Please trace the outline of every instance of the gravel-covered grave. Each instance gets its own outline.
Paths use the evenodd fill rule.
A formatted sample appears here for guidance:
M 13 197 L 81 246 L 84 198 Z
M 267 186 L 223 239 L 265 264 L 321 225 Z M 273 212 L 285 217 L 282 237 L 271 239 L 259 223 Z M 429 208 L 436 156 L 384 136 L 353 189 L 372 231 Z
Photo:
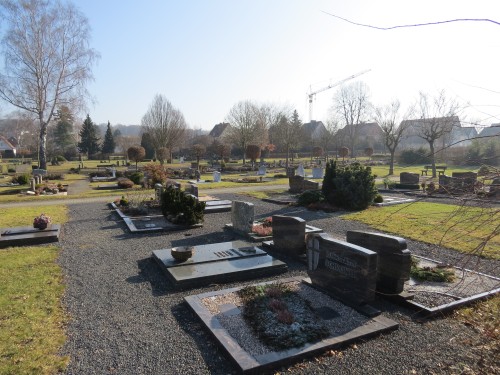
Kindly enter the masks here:
M 64 225 L 61 244 L 62 250 L 59 261 L 65 274 L 66 291 L 63 302 L 70 318 L 67 328 L 67 341 L 61 354 L 70 356 L 67 374 L 232 374 L 238 371 L 184 301 L 186 296 L 292 277 L 307 277 L 306 265 L 281 254 L 271 254 L 288 264 L 288 270 L 285 274 L 263 279 L 219 285 L 211 285 L 186 291 L 175 291 L 151 256 L 152 250 L 170 247 L 231 241 L 240 237 L 222 228 L 231 220 L 229 211 L 205 216 L 204 227 L 174 232 L 137 235 L 124 231 L 124 225 L 104 203 L 70 204 L 70 221 Z M 374 305 L 386 317 L 399 323 L 399 329 L 340 349 L 331 350 L 312 358 L 275 370 L 292 374 L 441 374 L 460 373 L 479 374 L 500 371 L 498 355 L 490 350 L 492 340 L 470 326 L 466 326 L 449 316 L 438 316 L 431 320 L 421 321 L 416 319 L 416 311 L 396 305 L 378 296 Z M 246 197 L 243 199 L 254 203 L 256 219 L 278 214 L 291 215 L 300 217 L 335 237 L 344 238 L 347 230 L 371 230 L 364 224 L 342 220 L 342 213 L 312 212 L 300 207 L 286 207 Z M 471 260 L 452 250 L 408 240 L 408 249 L 414 254 L 456 265 L 471 264 Z M 473 258 L 475 270 L 500 277 L 499 261 Z M 242 200 L 241 196 L 223 194 L 220 199 Z

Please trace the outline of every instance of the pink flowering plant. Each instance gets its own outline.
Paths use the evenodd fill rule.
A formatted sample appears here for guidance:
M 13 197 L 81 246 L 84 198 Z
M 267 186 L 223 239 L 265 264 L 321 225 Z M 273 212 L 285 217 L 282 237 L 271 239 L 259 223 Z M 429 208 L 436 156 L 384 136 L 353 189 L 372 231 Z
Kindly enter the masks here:
M 51 223 L 51 219 L 50 216 L 49 216 L 44 213 L 43 213 L 38 216 L 34 218 L 33 224 L 34 228 L 46 227 Z
M 263 220 L 263 221 L 253 225 L 252 228 L 252 232 L 262 237 L 271 235 L 272 233 L 272 217 L 268 217 Z

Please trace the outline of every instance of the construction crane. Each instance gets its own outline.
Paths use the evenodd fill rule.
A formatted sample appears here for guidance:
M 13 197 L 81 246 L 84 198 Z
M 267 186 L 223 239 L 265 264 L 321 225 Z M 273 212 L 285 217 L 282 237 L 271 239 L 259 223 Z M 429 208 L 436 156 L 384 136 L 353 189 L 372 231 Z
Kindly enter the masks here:
M 345 82 L 355 78 L 370 71 L 371 71 L 371 69 L 367 69 L 367 70 L 362 71 L 346 78 L 340 81 L 334 83 L 315 91 L 308 94 L 309 104 L 309 119 L 310 123 L 312 121 L 313 107 L 313 100 L 315 95 L 324 91 L 342 84 Z

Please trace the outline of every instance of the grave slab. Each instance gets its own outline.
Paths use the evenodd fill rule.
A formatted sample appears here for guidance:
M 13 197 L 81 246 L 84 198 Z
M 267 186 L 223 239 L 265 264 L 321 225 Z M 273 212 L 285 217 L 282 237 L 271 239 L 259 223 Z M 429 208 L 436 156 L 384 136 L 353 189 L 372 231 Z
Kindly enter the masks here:
M 41 230 L 31 227 L 20 227 L 4 228 L 0 229 L 0 248 L 3 248 L 15 246 L 26 246 L 43 244 L 60 241 L 59 240 L 61 225 L 59 224 L 49 224 L 46 230 Z
M 288 269 L 286 264 L 270 256 L 260 248 L 243 241 L 231 241 L 222 243 L 194 246 L 193 256 L 185 262 L 176 261 L 171 255 L 171 249 L 154 250 L 152 255 L 174 286 L 181 288 L 203 286 L 214 283 L 256 278 L 284 272 Z
M 211 335 L 224 350 L 238 370 L 242 374 L 257 373 L 266 373 L 272 369 L 280 366 L 289 365 L 302 359 L 315 356 L 331 350 L 387 332 L 397 329 L 399 324 L 383 316 L 379 316 L 371 318 L 362 316 L 349 307 L 321 292 L 304 290 L 311 287 L 301 283 L 301 277 L 279 279 L 278 282 L 283 284 L 287 283 L 298 285 L 298 289 L 305 288 L 302 293 L 312 295 L 310 302 L 318 317 L 329 322 L 330 335 L 323 340 L 305 344 L 299 347 L 278 351 L 274 351 L 268 348 L 264 353 L 252 353 L 251 349 L 245 347 L 245 343 L 253 333 L 242 317 L 237 317 L 242 313 L 236 305 L 221 305 L 218 313 L 210 310 L 204 302 L 208 300 L 224 299 L 242 288 L 233 288 L 184 297 L 185 301 L 202 322 Z M 240 318 L 241 324 L 235 333 L 224 323 L 228 316 L 234 320 Z M 354 324 L 350 322 L 355 315 L 358 320 Z M 255 285 L 270 284 L 268 282 Z M 251 340 L 259 340 L 254 336 Z M 336 329 L 335 325 L 341 328 Z

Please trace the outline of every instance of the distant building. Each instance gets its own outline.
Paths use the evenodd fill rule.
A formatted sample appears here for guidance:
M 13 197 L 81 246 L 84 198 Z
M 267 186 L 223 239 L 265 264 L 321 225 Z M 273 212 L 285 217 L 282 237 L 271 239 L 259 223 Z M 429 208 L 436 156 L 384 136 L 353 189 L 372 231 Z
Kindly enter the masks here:
M 405 131 L 400 143 L 400 148 L 404 149 L 425 147 L 429 146 L 428 142 L 420 136 L 424 128 L 432 126 L 432 124 L 439 124 L 439 126 L 447 129 L 446 134 L 438 138 L 435 142 L 435 147 L 446 147 L 453 143 L 452 137 L 454 129 L 462 128 L 459 117 L 457 116 L 449 116 L 445 117 L 428 119 L 415 119 L 402 121 L 401 126 L 405 126 Z M 455 131 L 458 136 L 460 132 Z
M 493 124 L 489 127 L 483 128 L 479 135 L 481 137 L 489 137 L 500 136 L 500 124 Z
M 227 135 L 227 133 L 231 126 L 229 123 L 220 123 L 216 125 L 215 125 L 211 131 L 210 130 L 209 136 L 213 138 L 215 141 L 215 139 L 219 140 L 223 138 L 226 133 Z
M 475 127 L 454 127 L 450 133 L 449 142 L 450 147 L 466 147 L 471 145 L 473 139 L 479 135 Z
M 0 154 L 4 157 L 15 157 L 17 152 L 15 147 L 8 139 L 3 136 L 0 135 Z
M 378 152 L 382 152 L 384 148 L 383 132 L 380 126 L 375 121 L 370 123 L 361 123 L 354 125 L 347 125 L 343 128 L 339 129 L 336 134 L 336 137 L 343 147 L 344 146 L 360 151 L 369 147 Z
M 311 120 L 311 122 L 303 124 L 302 127 L 303 134 L 305 139 L 309 139 L 313 141 L 321 139 L 323 135 L 327 130 L 322 121 L 319 121 Z

